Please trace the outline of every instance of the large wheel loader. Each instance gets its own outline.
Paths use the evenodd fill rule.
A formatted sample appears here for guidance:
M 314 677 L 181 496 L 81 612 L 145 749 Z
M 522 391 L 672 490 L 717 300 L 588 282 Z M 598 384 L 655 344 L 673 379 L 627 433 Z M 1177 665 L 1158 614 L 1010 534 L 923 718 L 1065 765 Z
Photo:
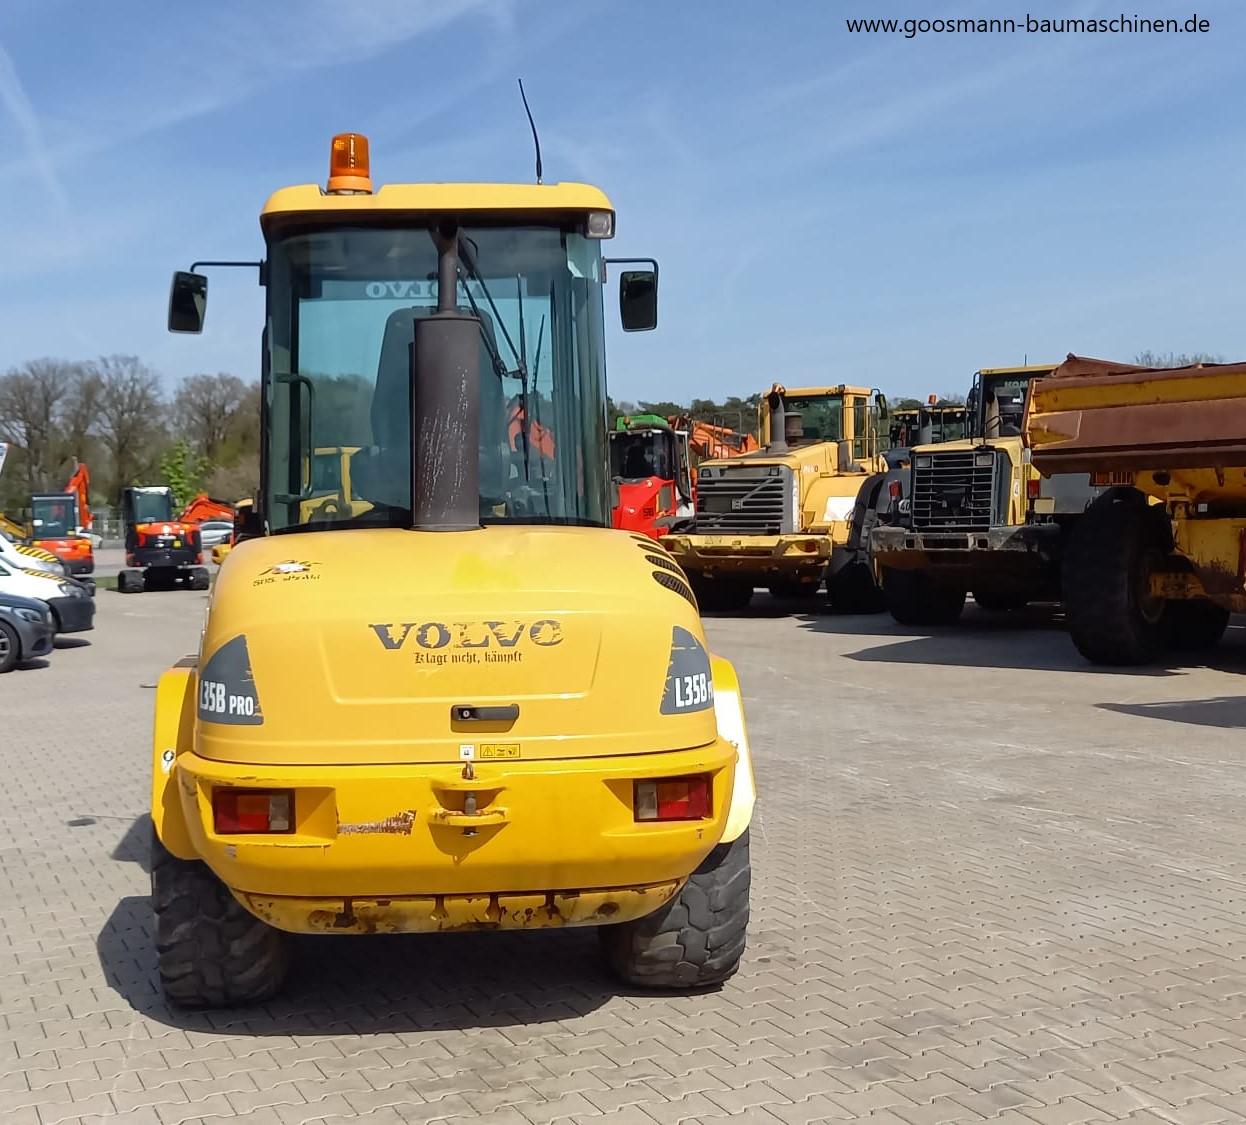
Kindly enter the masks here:
M 749 826 L 755 794 L 738 682 L 729 663 L 710 654 L 687 578 L 654 540 L 610 528 L 601 241 L 613 235 L 614 210 L 601 190 L 580 184 L 372 184 L 362 136 L 334 138 L 329 183 L 278 190 L 265 205 L 262 469 L 258 498 L 214 587 L 199 652 L 166 672 L 158 683 L 153 750 L 153 899 L 160 974 L 169 1001 L 194 1008 L 253 1003 L 278 991 L 286 969 L 284 934 L 359 934 L 599 926 L 609 965 L 629 983 L 662 988 L 700 988 L 729 978 L 743 953 L 749 908 Z M 308 507 L 312 450 L 352 446 L 352 488 L 367 509 Z M 630 263 L 619 274 L 619 304 L 625 330 L 655 326 L 657 271 Z M 169 328 L 202 330 L 208 278 L 191 270 L 174 275 Z M 522 419 L 541 417 L 541 439 L 510 441 L 513 398 L 523 399 Z
M 1232 613 L 1246 609 L 1246 363 L 1156 369 L 1072 356 L 1034 386 L 1026 422 L 1034 466 L 1044 474 L 1089 474 L 1090 485 L 1105 489 L 1077 525 L 1065 555 L 1065 605 L 1071 636 L 1079 652 L 1094 664 L 1137 665 L 1157 659 L 1169 650 L 1203 650 L 1218 643 Z

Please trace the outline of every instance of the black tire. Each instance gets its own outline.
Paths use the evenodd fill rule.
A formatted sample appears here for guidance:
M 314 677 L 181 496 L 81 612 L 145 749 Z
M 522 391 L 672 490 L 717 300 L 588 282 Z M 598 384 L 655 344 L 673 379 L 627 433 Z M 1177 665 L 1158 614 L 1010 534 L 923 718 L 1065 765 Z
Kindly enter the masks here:
M 1163 517 L 1150 509 L 1141 494 L 1121 491 L 1104 494 L 1092 504 L 1078 522 L 1069 541 L 1063 565 L 1063 596 L 1071 639 L 1081 655 L 1094 664 L 1132 666 L 1149 663 L 1161 653 L 1167 640 L 1163 623 L 1167 602 L 1147 594 L 1151 572 L 1163 567 L 1170 548 L 1170 534 Z
M 210 587 L 210 578 L 208 570 L 202 566 L 191 569 L 188 580 L 188 585 L 191 590 L 200 591 L 208 590 Z
M 15 628 L 6 622 L 0 620 L 0 674 L 8 673 L 14 669 L 21 658 L 20 638 Z
M 1003 594 L 996 592 L 975 590 L 972 595 L 976 604 L 985 611 L 1003 613 L 1023 609 L 1028 604 L 1028 600 L 1022 595 L 1012 594 Z
M 748 830 L 738 840 L 715 847 L 672 900 L 654 913 L 636 920 L 600 928 L 602 943 L 610 968 L 622 979 L 631 984 L 653 989 L 698 989 L 723 982 L 736 972 L 746 944 L 751 876 Z
M 259 1003 L 275 995 L 284 983 L 288 965 L 285 935 L 247 912 L 203 862 L 178 859 L 165 849 L 153 830 L 151 850 L 152 898 L 160 979 L 164 993 L 169 1002 L 181 1008 L 224 1008 Z
M 852 562 L 843 567 L 827 581 L 828 599 L 833 611 L 844 614 L 872 614 L 881 612 L 887 605 L 882 591 L 876 583 L 869 565 L 863 562 Z
M 137 593 L 144 589 L 142 573 L 131 570 L 121 570 L 117 577 L 117 591 L 124 594 Z
M 752 582 L 726 579 L 712 579 L 699 577 L 692 580 L 693 587 L 700 609 L 710 611 L 741 611 L 749 607 L 753 594 Z
M 1189 600 L 1170 600 L 1166 603 L 1161 620 L 1161 626 L 1166 644 L 1174 648 L 1186 651 L 1197 651 L 1215 647 L 1221 639 L 1229 623 L 1230 612 L 1210 600 L 1201 598 Z
M 935 583 L 923 571 L 883 569 L 883 592 L 888 609 L 897 623 L 912 626 L 943 625 L 956 623 L 963 611 L 966 595 L 964 588 Z

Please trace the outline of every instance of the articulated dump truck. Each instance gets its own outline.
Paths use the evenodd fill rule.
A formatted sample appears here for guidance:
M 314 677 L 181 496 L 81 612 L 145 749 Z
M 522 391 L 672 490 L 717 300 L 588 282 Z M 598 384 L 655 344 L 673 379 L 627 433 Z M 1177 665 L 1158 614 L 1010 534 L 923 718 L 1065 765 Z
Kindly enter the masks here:
M 762 401 L 760 423 L 762 449 L 727 459 L 708 459 L 698 466 L 696 509 L 691 525 L 665 537 L 664 544 L 692 580 L 703 609 L 741 609 L 747 607 L 756 586 L 767 587 L 776 598 L 802 598 L 815 594 L 825 579 L 832 602 L 844 610 L 859 597 L 876 596 L 869 572 L 846 555 L 850 520 L 859 489 L 870 476 L 885 471 L 886 400 L 868 388 L 843 385 L 789 389 L 776 384 Z
M 362 934 L 598 926 L 609 966 L 631 985 L 685 989 L 717 984 L 735 972 L 744 948 L 749 909 L 749 828 L 755 793 L 738 683 L 729 662 L 710 654 L 691 588 L 679 567 L 653 538 L 611 529 L 603 296 L 615 212 L 603 192 L 586 184 L 388 184 L 374 190 L 363 136 L 334 137 L 329 182 L 281 189 L 264 206 L 263 456 L 260 489 L 214 587 L 199 649 L 159 680 L 152 751 L 152 898 L 160 978 L 170 1002 L 195 1008 L 254 1003 L 277 992 L 286 970 L 284 934 Z M 656 326 L 657 272 L 629 262 L 617 274 L 624 329 Z M 174 275 L 169 329 L 202 331 L 208 278 L 191 270 Z M 313 459 L 321 450 L 350 450 L 350 503 L 323 505 Z
M 1198 650 L 1217 644 L 1232 612 L 1246 612 L 1246 363 L 1155 369 L 1072 356 L 1035 385 L 1026 422 L 1034 466 L 1044 474 L 1088 474 L 1089 483 L 1104 489 L 1075 529 L 1065 557 L 1065 603 L 1072 640 L 1084 657 L 1097 664 L 1134 665 L 1153 661 L 1170 649 Z

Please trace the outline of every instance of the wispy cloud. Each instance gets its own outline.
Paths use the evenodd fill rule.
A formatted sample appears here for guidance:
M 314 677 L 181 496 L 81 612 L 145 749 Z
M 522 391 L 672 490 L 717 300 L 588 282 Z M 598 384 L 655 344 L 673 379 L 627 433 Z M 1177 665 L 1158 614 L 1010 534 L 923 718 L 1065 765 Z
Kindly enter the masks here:
M 0 103 L 13 122 L 22 138 L 30 164 L 43 184 L 56 210 L 58 219 L 67 229 L 71 222 L 71 211 L 67 194 L 50 151 L 45 141 L 39 118 L 28 96 L 10 54 L 0 44 Z

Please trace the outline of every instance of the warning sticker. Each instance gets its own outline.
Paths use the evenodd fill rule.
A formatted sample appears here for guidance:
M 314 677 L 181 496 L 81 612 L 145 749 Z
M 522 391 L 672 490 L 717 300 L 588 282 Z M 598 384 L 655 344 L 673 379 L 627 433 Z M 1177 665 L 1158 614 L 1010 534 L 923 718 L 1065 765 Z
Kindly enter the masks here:
M 484 759 L 517 759 L 521 757 L 521 749 L 519 743 L 497 743 L 495 744 L 481 744 L 479 748 L 479 758 Z

